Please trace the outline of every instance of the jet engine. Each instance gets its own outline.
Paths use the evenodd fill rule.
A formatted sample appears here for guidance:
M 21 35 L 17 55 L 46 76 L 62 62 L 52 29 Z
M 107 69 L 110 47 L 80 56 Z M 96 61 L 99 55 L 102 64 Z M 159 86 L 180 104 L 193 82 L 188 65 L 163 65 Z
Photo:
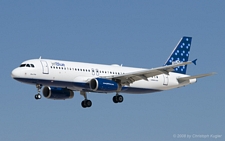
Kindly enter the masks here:
M 43 88 L 43 96 L 49 99 L 61 100 L 70 99 L 74 97 L 74 92 L 72 90 L 65 88 L 51 87 L 47 86 Z
M 117 91 L 119 86 L 118 85 L 116 82 L 108 79 L 98 78 L 94 78 L 96 79 L 91 79 L 91 81 L 89 83 L 90 89 L 94 91 L 101 92 L 113 92 Z

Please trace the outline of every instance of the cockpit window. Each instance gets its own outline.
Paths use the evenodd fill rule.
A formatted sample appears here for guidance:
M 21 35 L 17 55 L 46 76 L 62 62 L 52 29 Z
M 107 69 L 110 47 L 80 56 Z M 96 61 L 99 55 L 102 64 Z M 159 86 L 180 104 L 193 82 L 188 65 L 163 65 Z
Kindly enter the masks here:
M 20 67 L 33 67 L 34 68 L 35 67 L 34 64 L 21 64 Z
M 25 67 L 27 65 L 25 64 L 21 64 L 20 67 Z

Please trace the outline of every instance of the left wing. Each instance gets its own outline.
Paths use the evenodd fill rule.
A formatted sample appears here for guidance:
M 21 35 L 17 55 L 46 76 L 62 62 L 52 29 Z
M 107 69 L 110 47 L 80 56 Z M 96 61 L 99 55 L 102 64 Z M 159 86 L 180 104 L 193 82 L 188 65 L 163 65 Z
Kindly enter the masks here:
M 179 63 L 166 66 L 155 68 L 150 69 L 141 71 L 133 72 L 120 75 L 112 76 L 108 76 L 103 78 L 111 79 L 121 84 L 122 85 L 129 85 L 134 82 L 137 81 L 141 80 L 145 80 L 148 81 L 148 78 L 154 76 L 162 74 L 167 74 L 168 76 L 170 71 L 171 72 L 175 70 L 173 69 L 179 66 L 183 66 L 189 64 L 190 64 L 194 61 L 189 61 L 187 62 L 181 62 Z

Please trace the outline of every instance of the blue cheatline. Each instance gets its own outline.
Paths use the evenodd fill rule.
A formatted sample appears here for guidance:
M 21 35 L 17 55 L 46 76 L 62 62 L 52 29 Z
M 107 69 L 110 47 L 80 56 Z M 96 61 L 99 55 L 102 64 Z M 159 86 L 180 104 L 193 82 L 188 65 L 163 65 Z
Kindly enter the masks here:
M 188 60 L 190 53 L 190 49 L 191 45 L 192 37 L 182 37 L 178 44 L 177 45 L 174 49 L 173 51 L 166 62 L 165 65 L 170 65 L 175 63 L 184 62 L 188 61 Z M 176 68 L 175 68 L 173 72 L 184 74 L 186 74 L 187 69 L 187 65 L 183 66 L 180 66 Z

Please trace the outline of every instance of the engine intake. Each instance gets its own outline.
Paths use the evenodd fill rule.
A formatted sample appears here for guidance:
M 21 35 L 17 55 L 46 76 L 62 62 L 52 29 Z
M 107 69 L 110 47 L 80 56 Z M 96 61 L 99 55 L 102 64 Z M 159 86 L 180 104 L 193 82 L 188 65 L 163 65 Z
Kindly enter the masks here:
M 43 96 L 49 99 L 61 100 L 70 99 L 74 97 L 74 92 L 71 90 L 64 88 L 52 87 L 46 86 L 48 87 L 44 87 L 43 90 Z
M 101 92 L 113 92 L 117 91 L 119 86 L 118 85 L 115 81 L 110 80 L 101 78 L 94 78 L 96 79 L 92 79 L 89 83 L 90 89 L 94 91 Z

